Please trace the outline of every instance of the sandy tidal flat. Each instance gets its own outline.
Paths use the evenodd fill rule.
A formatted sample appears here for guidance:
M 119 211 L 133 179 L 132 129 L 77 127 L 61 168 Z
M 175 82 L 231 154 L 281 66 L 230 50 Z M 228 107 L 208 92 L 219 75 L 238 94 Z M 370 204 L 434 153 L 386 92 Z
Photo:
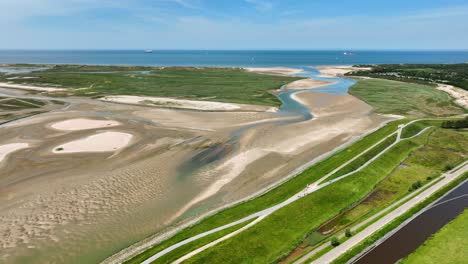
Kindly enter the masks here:
M 21 149 L 28 148 L 30 144 L 26 143 L 10 143 L 12 144 L 8 144 L 2 145 L 0 147 L 0 162 L 2 162 L 9 154 Z
M 123 148 L 127 146 L 130 142 L 133 136 L 132 134 L 120 132 L 104 132 L 74 141 L 69 142 L 54 148 L 53 153 L 69 153 L 92 152 L 104 152 L 115 151 Z
M 270 68 L 245 68 L 246 71 L 253 72 L 262 74 L 277 75 L 282 75 L 280 76 L 288 75 L 286 76 L 295 75 L 304 72 L 302 69 L 291 68 L 283 67 L 272 67 Z
M 74 131 L 92 129 L 108 127 L 112 127 L 120 125 L 120 123 L 116 121 L 110 120 L 95 120 L 83 118 L 77 118 L 75 119 L 71 119 L 58 122 L 51 125 L 52 128 L 57 130 L 70 131 Z
M 30 85 L 16 84 L 10 83 L 0 82 L 0 87 L 11 88 L 16 89 L 31 90 L 45 92 L 53 92 L 62 91 L 66 91 L 69 90 L 65 88 L 47 87 L 36 86 Z
M 285 89 L 290 90 L 297 90 L 306 89 L 323 87 L 324 86 L 333 84 L 333 82 L 319 80 L 309 79 L 302 79 L 290 83 L 285 86 Z
M 108 96 L 101 99 L 101 100 L 106 101 L 121 103 L 143 105 L 149 105 L 161 107 L 189 109 L 211 111 L 230 111 L 240 109 L 241 107 L 235 104 L 228 103 L 224 103 L 208 101 L 198 101 L 181 99 L 177 99 L 158 97 L 132 96 Z

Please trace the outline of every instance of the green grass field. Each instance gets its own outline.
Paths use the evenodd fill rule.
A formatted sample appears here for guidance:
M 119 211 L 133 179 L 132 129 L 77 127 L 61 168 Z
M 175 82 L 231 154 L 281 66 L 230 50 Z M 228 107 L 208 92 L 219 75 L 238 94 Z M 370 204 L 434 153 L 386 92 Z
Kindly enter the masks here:
M 55 85 L 70 88 L 88 88 L 74 91 L 76 95 L 89 96 L 95 97 L 109 95 L 137 95 L 169 97 L 189 99 L 274 106 L 280 106 L 280 101 L 271 92 L 285 84 L 302 78 L 297 77 L 277 76 L 253 73 L 237 68 L 211 68 L 167 67 L 106 66 L 56 65 L 47 70 L 21 74 L 0 76 L 0 81 L 13 81 L 17 83 L 31 83 L 37 85 Z M 7 77 L 24 76 L 38 77 L 34 79 L 26 79 L 6 80 Z
M 422 141 L 422 146 L 413 152 L 391 173 L 380 183 L 376 187 L 368 196 L 355 206 L 346 211 L 320 228 L 320 232 L 341 230 L 349 225 L 360 221 L 371 214 L 375 213 L 384 208 L 390 204 L 406 195 L 410 186 L 418 180 L 425 184 L 446 171 L 445 165 L 450 164 L 454 167 L 465 160 L 468 155 L 468 137 L 461 133 L 455 131 L 438 128 L 433 128 L 431 132 L 425 137 L 417 138 Z M 457 144 L 445 145 L 449 141 L 457 142 Z
M 428 264 L 432 263 L 437 264 L 462 264 L 467 263 L 468 257 L 468 210 L 466 210 L 445 226 L 430 238 L 414 252 L 399 263 L 403 264 L 424 263 Z
M 450 96 L 444 92 L 440 91 L 429 85 L 409 83 L 397 81 L 378 79 L 367 79 L 365 80 L 358 80 L 356 84 L 349 89 L 349 93 L 361 99 L 374 107 L 376 112 L 380 113 L 419 116 L 446 116 L 450 115 L 463 114 L 465 110 L 454 104 Z

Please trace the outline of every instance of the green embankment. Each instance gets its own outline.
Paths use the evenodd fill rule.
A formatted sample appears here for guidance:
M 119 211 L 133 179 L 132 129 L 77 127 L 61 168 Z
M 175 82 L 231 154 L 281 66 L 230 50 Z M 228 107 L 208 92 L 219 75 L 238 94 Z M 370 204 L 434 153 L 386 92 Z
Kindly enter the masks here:
M 466 159 L 468 155 L 468 135 L 454 131 L 438 128 L 432 128 L 432 132 L 428 133 L 427 141 L 422 141 L 422 146 L 413 152 L 390 174 L 380 183 L 376 187 L 368 196 L 359 203 L 342 214 L 334 218 L 320 228 L 320 231 L 327 232 L 340 230 L 351 224 L 356 223 L 387 206 L 407 194 L 409 188 L 414 183 L 419 181 L 424 185 L 439 175 L 446 171 L 446 165 L 456 166 Z M 449 141 L 457 143 L 448 145 Z
M 157 263 L 171 263 L 179 258 L 192 251 L 219 238 L 220 238 L 252 222 L 253 220 L 248 221 L 209 235 L 207 236 L 191 242 L 172 251 L 164 255 L 157 259 Z M 143 255 L 139 255 L 124 263 L 140 263 L 148 258 L 150 256 Z
M 445 226 L 430 238 L 414 252 L 407 257 L 407 258 L 399 263 L 403 264 L 423 263 L 428 264 L 432 263 L 443 264 L 460 264 L 467 263 L 468 257 L 468 210 L 466 210 Z
M 64 65 L 57 65 L 43 71 L 36 71 L 31 73 L 7 75 L 9 78 L 25 76 L 36 77 L 35 79 L 23 79 L 7 80 L 17 83 L 25 83 L 37 85 L 55 85 L 70 88 L 88 88 L 73 91 L 76 95 L 91 96 L 122 95 L 155 96 L 202 100 L 275 106 L 280 106 L 280 101 L 271 92 L 285 84 L 303 78 L 284 76 L 277 76 L 253 73 L 237 68 L 202 68 L 180 67 L 145 67 Z M 7 81 L 5 76 L 0 76 L 0 81 Z
M 368 193 L 387 175 L 414 150 L 421 146 L 421 140 L 408 140 L 399 143 L 387 152 L 361 171 L 311 194 L 279 210 L 261 222 L 231 239 L 205 251 L 187 261 L 187 263 L 242 263 L 246 261 L 253 263 L 268 263 L 276 261 L 290 252 L 304 238 L 306 234 L 310 233 L 322 223 L 361 199 Z M 427 136 L 426 133 L 420 136 Z
M 199 223 L 183 230 L 167 240 L 148 249 L 139 255 L 138 258 L 147 258 L 167 247 L 192 236 L 212 229 L 237 220 L 248 215 L 267 208 L 287 199 L 291 196 L 304 188 L 309 184 L 319 179 L 336 168 L 337 164 L 341 164 L 349 160 L 385 137 L 394 132 L 399 124 L 407 122 L 407 120 L 398 120 L 390 123 L 360 140 L 318 163 L 312 166 L 300 174 L 265 194 L 255 199 L 240 204 L 231 208 L 226 209 L 214 215 L 203 220 Z M 128 262 L 133 263 L 139 263 L 133 259 Z
M 409 83 L 397 81 L 378 79 L 367 79 L 365 80 L 358 80 L 356 84 L 349 88 L 349 93 L 363 100 L 375 108 L 376 112 L 388 114 L 438 116 L 446 116 L 450 115 L 463 114 L 464 110 L 460 107 L 454 104 L 452 99 L 447 93 L 440 91 L 429 85 Z

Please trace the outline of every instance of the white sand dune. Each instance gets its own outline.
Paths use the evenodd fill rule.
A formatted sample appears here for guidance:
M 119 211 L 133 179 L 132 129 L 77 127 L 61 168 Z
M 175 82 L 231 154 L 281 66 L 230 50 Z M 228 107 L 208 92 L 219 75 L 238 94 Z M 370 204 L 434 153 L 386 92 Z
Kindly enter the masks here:
M 64 88 L 48 87 L 34 86 L 30 85 L 16 84 L 10 83 L 0 82 L 0 87 L 18 89 L 28 90 L 41 91 L 49 92 L 62 91 L 66 91 L 69 89 Z
M 58 122 L 51 125 L 52 128 L 59 130 L 70 131 L 74 131 L 91 129 L 107 127 L 112 127 L 117 126 L 122 124 L 118 122 L 111 120 L 95 120 L 83 118 L 77 118 L 75 119 L 71 119 Z
M 455 87 L 451 85 L 447 85 L 439 84 L 437 88 L 437 89 L 445 92 L 452 96 L 455 100 L 455 104 L 456 103 L 466 109 L 468 109 L 468 91 Z
M 1 162 L 11 153 L 21 149 L 28 148 L 30 144 L 26 143 L 12 143 L 10 144 L 0 145 L 0 162 Z
M 320 72 L 322 76 L 327 77 L 334 77 L 341 76 L 347 73 L 355 71 L 368 70 L 370 70 L 370 68 L 364 68 L 349 66 L 322 66 L 317 68 Z
M 66 143 L 62 145 L 58 146 L 54 148 L 53 153 L 69 153 L 92 152 L 106 152 L 115 151 L 123 148 L 127 146 L 130 142 L 134 135 L 128 133 L 118 132 L 104 132 L 102 133 L 96 134 L 88 137 Z
M 259 74 L 279 75 L 296 75 L 296 74 L 304 72 L 302 69 L 291 68 L 283 67 L 260 68 L 255 68 L 251 67 L 253 68 L 243 68 L 246 70 L 250 72 L 261 73 Z
M 161 107 L 188 109 L 202 110 L 209 111 L 225 111 L 241 109 L 241 106 L 236 104 L 207 101 L 199 101 L 182 99 L 178 99 L 158 97 L 132 96 L 128 96 L 123 95 L 119 96 L 106 96 L 100 100 L 106 101 L 122 103 L 130 104 L 149 105 Z

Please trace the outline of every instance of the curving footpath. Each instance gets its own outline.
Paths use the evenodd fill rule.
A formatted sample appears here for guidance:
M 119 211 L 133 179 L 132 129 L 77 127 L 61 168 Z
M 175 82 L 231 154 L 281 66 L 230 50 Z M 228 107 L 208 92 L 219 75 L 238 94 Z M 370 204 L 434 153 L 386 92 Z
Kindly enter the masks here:
M 317 191 L 335 182 L 339 181 L 356 173 L 363 169 L 390 149 L 401 141 L 418 136 L 431 127 L 427 127 L 415 135 L 409 138 L 403 139 L 401 137 L 402 130 L 407 126 L 423 119 L 418 119 L 399 126 L 396 132 L 392 133 L 368 148 L 352 159 L 345 163 L 315 182 L 286 200 L 278 204 L 271 207 L 252 214 L 236 221 L 199 234 L 179 242 L 159 252 L 142 262 L 143 264 L 147 264 L 151 263 L 162 256 L 180 247 L 203 237 L 247 221 L 257 218 L 257 219 L 243 227 L 224 236 L 183 256 L 175 261 L 174 263 L 179 263 L 231 237 L 249 228 L 262 220 L 269 215 L 283 207 L 307 195 Z M 343 167 L 347 165 L 387 139 L 397 133 L 397 137 L 394 142 L 378 154 L 357 169 L 353 171 L 332 180 L 326 182 L 322 182 L 327 178 Z

